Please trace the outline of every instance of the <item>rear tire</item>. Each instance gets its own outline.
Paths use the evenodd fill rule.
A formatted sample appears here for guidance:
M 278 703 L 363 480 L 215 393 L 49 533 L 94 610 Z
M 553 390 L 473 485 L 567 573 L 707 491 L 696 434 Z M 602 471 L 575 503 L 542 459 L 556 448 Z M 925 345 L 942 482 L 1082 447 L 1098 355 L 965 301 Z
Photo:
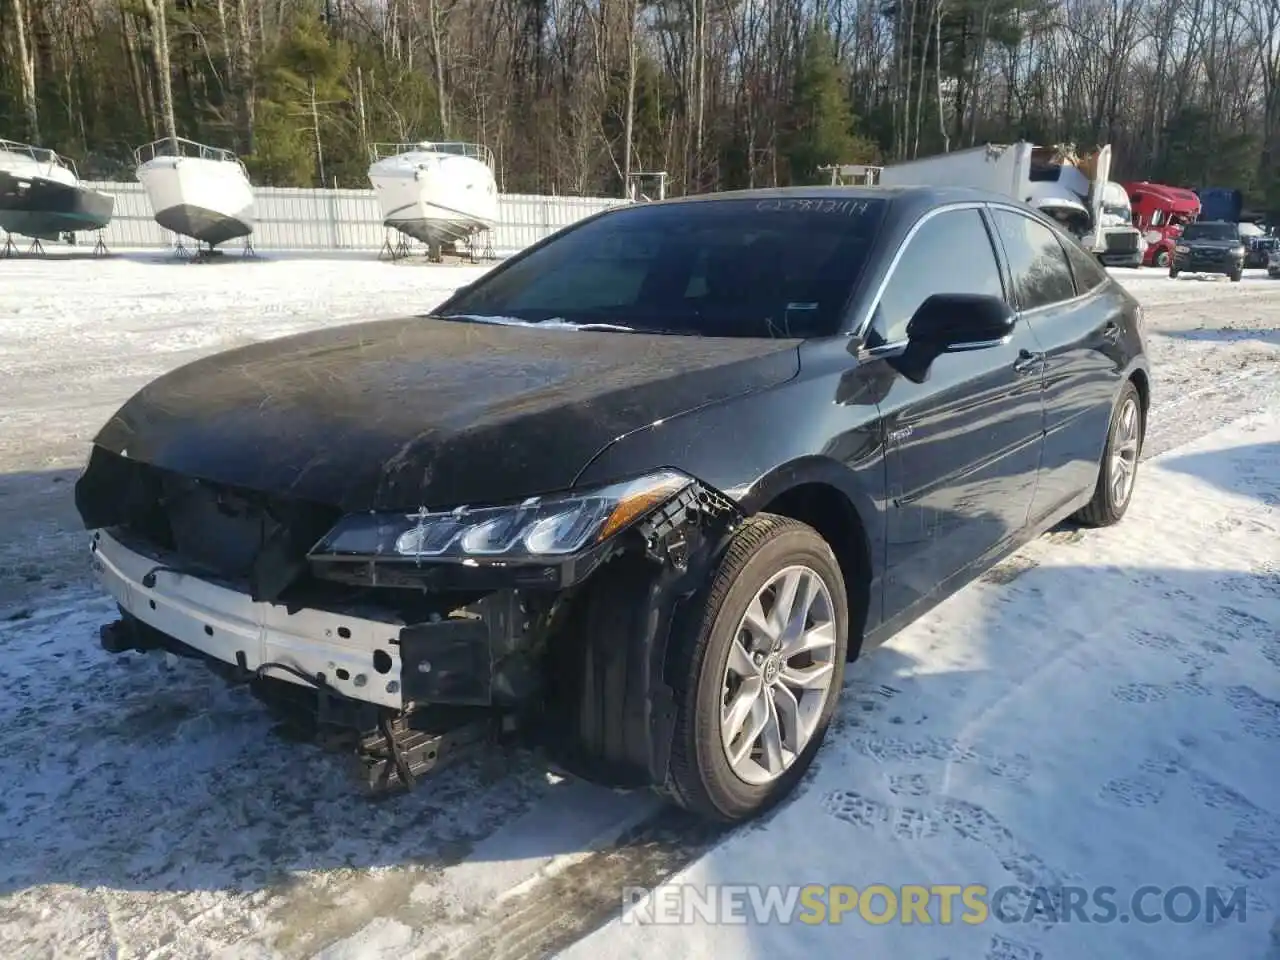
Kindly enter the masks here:
M 702 606 L 687 619 L 687 630 L 673 648 L 670 674 L 676 690 L 677 712 L 668 781 L 662 791 L 678 805 L 711 819 L 733 822 L 755 817 L 785 798 L 805 774 L 824 738 L 839 697 L 848 645 L 849 612 L 842 570 L 829 545 L 808 525 L 780 516 L 762 513 L 748 520 L 732 539 L 706 590 L 694 601 Z M 789 588 L 795 602 L 782 609 L 774 606 L 787 602 Z
M 1127 381 L 1116 402 L 1110 422 L 1106 443 L 1094 493 L 1090 502 L 1076 514 L 1075 519 L 1084 526 L 1099 527 L 1115 524 L 1123 517 L 1131 501 L 1145 432 L 1145 424 L 1140 397 L 1133 381 Z

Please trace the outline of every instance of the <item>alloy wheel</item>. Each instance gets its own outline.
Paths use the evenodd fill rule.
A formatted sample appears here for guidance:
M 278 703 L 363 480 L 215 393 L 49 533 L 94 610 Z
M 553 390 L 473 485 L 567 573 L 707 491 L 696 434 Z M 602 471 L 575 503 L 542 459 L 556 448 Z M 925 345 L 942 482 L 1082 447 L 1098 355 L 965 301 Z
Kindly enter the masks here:
M 1117 416 L 1111 451 L 1110 476 L 1112 502 L 1115 508 L 1123 507 L 1127 503 L 1133 488 L 1139 451 L 1140 429 L 1140 415 L 1136 399 L 1131 396 L 1126 399 Z
M 748 784 L 763 785 L 777 780 L 804 751 L 818 727 L 835 673 L 836 623 L 832 594 L 820 575 L 809 567 L 796 565 L 780 570 L 755 594 L 735 632 L 722 681 L 720 723 L 722 744 L 733 773 Z

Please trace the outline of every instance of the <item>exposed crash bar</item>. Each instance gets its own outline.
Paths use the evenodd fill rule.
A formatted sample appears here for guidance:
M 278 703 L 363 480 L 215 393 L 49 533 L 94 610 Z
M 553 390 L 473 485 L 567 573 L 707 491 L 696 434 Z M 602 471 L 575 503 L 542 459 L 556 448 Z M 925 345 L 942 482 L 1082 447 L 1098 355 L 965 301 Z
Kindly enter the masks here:
M 94 541 L 94 568 L 102 584 L 126 612 L 159 631 L 212 658 L 253 671 L 264 664 L 283 663 L 313 677 L 321 675 L 325 685 L 350 697 L 398 710 L 402 705 L 399 635 L 402 625 L 312 609 L 289 610 L 283 605 L 254 601 L 246 594 L 156 565 L 154 560 L 131 550 L 102 530 Z M 285 670 L 267 670 L 270 677 L 305 686 L 304 680 Z

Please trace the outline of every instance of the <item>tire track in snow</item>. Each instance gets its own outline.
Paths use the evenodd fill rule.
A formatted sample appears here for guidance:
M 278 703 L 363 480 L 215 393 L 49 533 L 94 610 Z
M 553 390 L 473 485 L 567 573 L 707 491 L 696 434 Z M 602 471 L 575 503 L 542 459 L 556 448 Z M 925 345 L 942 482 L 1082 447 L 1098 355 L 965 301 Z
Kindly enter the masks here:
M 697 820 L 676 809 L 664 809 L 622 837 L 611 849 L 595 853 L 538 882 L 529 892 L 501 899 L 493 912 L 476 918 L 479 934 L 456 945 L 423 953 L 424 960 L 542 960 L 575 942 L 618 915 L 624 888 L 655 888 L 721 840 L 729 831 L 723 826 Z

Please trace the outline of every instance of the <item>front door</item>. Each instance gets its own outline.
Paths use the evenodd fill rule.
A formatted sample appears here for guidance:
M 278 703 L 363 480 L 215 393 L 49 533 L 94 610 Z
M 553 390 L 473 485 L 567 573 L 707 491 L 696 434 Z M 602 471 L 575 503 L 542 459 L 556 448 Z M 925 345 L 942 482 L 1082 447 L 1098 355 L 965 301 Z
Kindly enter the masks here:
M 884 616 L 887 620 L 928 596 L 939 584 L 1025 526 L 1036 483 L 1041 449 L 1040 347 L 1032 331 L 1019 322 L 1009 342 L 938 356 L 925 382 L 917 384 L 901 376 L 893 377 L 880 406 L 886 433 L 888 509 Z M 928 218 L 908 241 L 874 312 L 869 344 L 881 358 L 905 343 L 906 326 L 920 303 L 936 292 L 1006 295 L 987 220 L 978 206 L 947 209 Z

